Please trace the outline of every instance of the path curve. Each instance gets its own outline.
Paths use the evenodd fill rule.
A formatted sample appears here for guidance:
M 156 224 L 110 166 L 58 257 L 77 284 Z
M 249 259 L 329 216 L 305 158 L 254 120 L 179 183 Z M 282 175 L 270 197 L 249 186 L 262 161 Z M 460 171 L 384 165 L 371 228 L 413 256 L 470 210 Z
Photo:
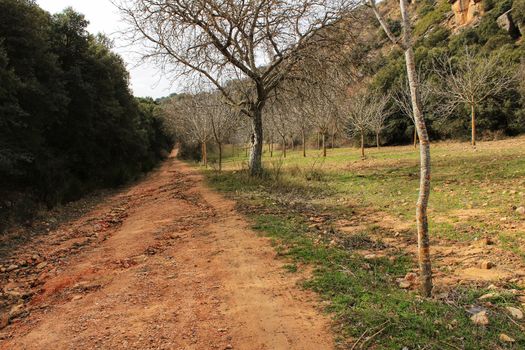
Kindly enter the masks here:
M 297 277 L 284 271 L 283 262 L 275 259 L 275 253 L 268 239 L 257 236 L 243 217 L 234 210 L 234 203 L 206 187 L 201 175 L 194 169 L 171 156 L 163 165 L 144 180 L 110 199 L 94 211 L 101 212 L 118 209 L 127 212 L 122 224 L 94 245 L 68 260 L 67 265 L 48 274 L 41 292 L 31 301 L 32 311 L 28 317 L 8 327 L 9 337 L 0 343 L 0 349 L 179 349 L 313 350 L 333 349 L 333 340 L 330 334 L 330 321 L 320 313 L 315 295 L 297 287 Z

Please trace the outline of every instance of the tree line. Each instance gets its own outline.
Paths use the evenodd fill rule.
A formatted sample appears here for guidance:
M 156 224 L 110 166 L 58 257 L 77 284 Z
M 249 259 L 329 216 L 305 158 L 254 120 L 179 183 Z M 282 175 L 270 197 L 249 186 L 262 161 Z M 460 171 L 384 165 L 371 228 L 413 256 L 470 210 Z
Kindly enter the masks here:
M 161 110 L 156 102 L 150 99 L 135 99 L 129 89 L 129 76 L 121 57 L 111 51 L 112 43 L 106 36 L 90 34 L 87 30 L 88 22 L 83 16 L 70 8 L 52 16 L 31 0 L 0 0 L 0 196 L 1 222 L 3 227 L 15 214 L 28 218 L 41 203 L 51 206 L 73 200 L 94 189 L 119 185 L 152 168 L 172 148 L 172 141 L 160 116 Z

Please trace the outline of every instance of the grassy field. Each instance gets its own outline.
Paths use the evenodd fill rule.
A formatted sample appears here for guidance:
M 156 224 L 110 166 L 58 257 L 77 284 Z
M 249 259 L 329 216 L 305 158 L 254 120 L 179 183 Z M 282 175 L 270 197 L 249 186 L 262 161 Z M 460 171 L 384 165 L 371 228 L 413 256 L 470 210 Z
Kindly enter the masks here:
M 407 291 L 398 287 L 399 279 L 415 268 L 413 253 L 385 239 L 398 236 L 414 246 L 414 215 L 418 184 L 418 153 L 412 146 L 367 149 L 367 160 L 361 160 L 357 149 L 343 148 L 329 150 L 327 158 L 321 158 L 319 150 L 309 150 L 307 159 L 298 151 L 289 152 L 286 159 L 281 158 L 278 150 L 271 159 L 266 153 L 264 160 L 267 171 L 262 179 L 252 179 L 246 175 L 246 159 L 243 152 L 234 155 L 228 151 L 222 174 L 212 170 L 206 171 L 210 185 L 236 198 L 240 210 L 252 218 L 255 228 L 273 238 L 278 253 L 288 259 L 287 269 L 291 274 L 314 270 L 313 274 L 305 279 L 304 286 L 315 290 L 327 301 L 327 310 L 334 313 L 341 348 L 407 349 L 472 349 L 525 348 L 525 323 L 510 316 L 504 307 L 513 306 L 522 307 L 525 279 L 519 274 L 498 282 L 496 293 L 489 282 L 448 284 L 439 280 L 434 299 L 420 299 L 415 291 Z M 433 170 L 430 209 L 430 228 L 433 244 L 460 250 L 487 238 L 497 243 L 497 248 L 517 257 L 521 271 L 525 257 L 525 217 L 515 212 L 516 207 L 525 205 L 525 137 L 507 140 L 480 143 L 476 150 L 463 143 L 439 143 L 432 146 Z M 469 318 L 477 310 L 488 310 L 490 321 L 488 326 L 475 326 Z M 442 276 L 459 267 L 450 267 L 446 259 L 440 259 L 436 269 Z M 350 222 L 357 228 L 348 232 L 341 229 L 341 222 Z M 506 343 L 500 339 L 502 332 L 516 341 Z M 490 292 L 493 296 L 482 301 L 477 298 Z M 498 259 L 498 251 L 494 251 L 493 259 Z

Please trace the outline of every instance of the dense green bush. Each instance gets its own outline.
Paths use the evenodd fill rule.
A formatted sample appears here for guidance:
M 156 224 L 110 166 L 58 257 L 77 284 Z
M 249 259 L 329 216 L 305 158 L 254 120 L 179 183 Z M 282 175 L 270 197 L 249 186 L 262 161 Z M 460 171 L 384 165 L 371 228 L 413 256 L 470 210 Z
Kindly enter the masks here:
M 0 0 L 0 197 L 0 221 L 7 217 L 9 211 L 21 197 L 25 198 L 22 202 L 44 203 L 49 206 L 77 199 L 87 192 L 97 188 L 119 185 L 152 168 L 173 145 L 165 130 L 160 117 L 160 109 L 153 100 L 138 100 L 133 97 L 128 86 L 129 77 L 122 59 L 111 51 L 111 44 L 106 37 L 90 35 L 86 29 L 88 23 L 83 16 L 70 9 L 52 16 L 30 0 Z
M 525 29 L 525 0 L 513 0 L 512 9 L 512 16 L 514 21 L 518 24 L 522 26 L 522 29 Z M 520 34 L 525 35 L 525 32 Z

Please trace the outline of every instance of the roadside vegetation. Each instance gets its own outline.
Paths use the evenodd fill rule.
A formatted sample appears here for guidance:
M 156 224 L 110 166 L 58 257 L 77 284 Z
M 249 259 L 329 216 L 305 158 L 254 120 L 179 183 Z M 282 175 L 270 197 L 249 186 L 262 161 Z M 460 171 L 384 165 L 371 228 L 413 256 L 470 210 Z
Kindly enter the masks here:
M 99 34 L 92 34 L 87 31 L 88 22 L 83 16 L 70 8 L 53 15 L 41 9 L 33 0 L 1 0 L 0 6 L 0 232 L 12 224 L 33 221 L 38 210 L 75 200 L 96 189 L 114 187 L 136 178 L 153 167 L 167 155 L 172 146 L 172 140 L 162 121 L 158 104 L 151 99 L 134 98 L 128 86 L 129 76 L 122 58 L 113 52 L 111 39 Z
M 354 148 L 340 148 L 329 150 L 329 157 L 323 158 L 321 150 L 307 150 L 311 155 L 304 159 L 302 150 L 288 151 L 286 159 L 265 154 L 264 161 L 267 171 L 263 177 L 254 179 L 246 172 L 246 159 L 243 151 L 227 148 L 222 172 L 211 170 L 205 171 L 210 185 L 236 199 L 239 208 L 253 220 L 254 228 L 273 239 L 278 255 L 288 260 L 287 272 L 305 274 L 304 286 L 318 292 L 327 302 L 327 311 L 334 313 L 340 345 L 345 348 L 416 349 L 423 343 L 430 349 L 477 349 L 520 348 L 525 346 L 524 321 L 513 319 L 506 307 L 522 308 L 525 301 L 525 284 L 520 275 L 525 264 L 524 216 L 516 212 L 516 207 L 525 205 L 525 138 L 519 138 L 492 142 L 480 143 L 476 152 L 466 143 L 439 143 L 433 146 L 433 191 L 429 207 L 431 241 L 436 247 L 434 260 L 436 283 L 433 299 L 422 299 L 413 291 L 417 283 L 410 275 L 417 270 L 413 252 L 401 242 L 407 240 L 414 245 L 413 205 L 417 197 L 418 152 L 410 146 L 389 147 L 369 150 L 367 160 L 362 161 L 359 150 Z M 487 280 L 461 275 L 460 271 L 470 266 L 477 266 L 487 259 L 496 265 L 505 263 L 504 254 L 498 255 L 501 251 L 518 255 L 516 273 L 501 279 Z M 470 256 L 444 257 L 439 254 L 442 248 L 468 251 L 469 247 L 478 245 L 487 240 L 496 250 L 458 264 L 454 263 Z M 489 325 L 477 325 L 470 318 L 481 310 L 487 310 Z M 501 340 L 503 334 L 511 337 L 515 342 Z M 216 155 L 211 153 L 209 162 L 214 165 Z

